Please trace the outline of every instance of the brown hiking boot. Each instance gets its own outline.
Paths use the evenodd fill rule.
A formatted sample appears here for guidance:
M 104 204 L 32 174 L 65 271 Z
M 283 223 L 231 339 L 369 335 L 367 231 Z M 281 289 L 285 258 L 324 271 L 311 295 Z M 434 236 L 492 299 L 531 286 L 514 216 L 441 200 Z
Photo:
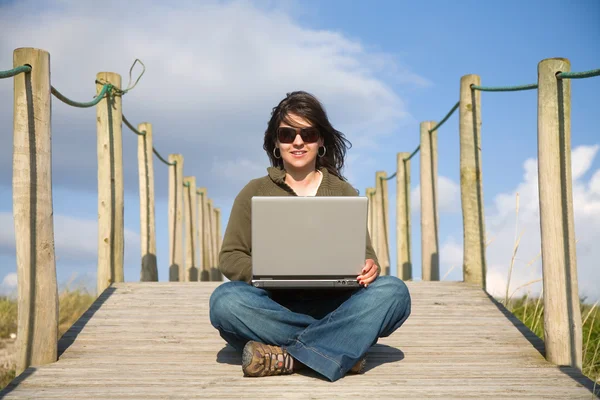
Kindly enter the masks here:
M 365 355 L 347 372 L 355 374 L 361 374 L 363 373 L 366 366 L 366 355 Z
M 254 341 L 249 341 L 245 346 L 242 353 L 242 369 L 245 376 L 258 377 L 289 374 L 293 373 L 293 367 L 294 361 L 291 355 L 285 350 L 278 346 L 267 345 Z

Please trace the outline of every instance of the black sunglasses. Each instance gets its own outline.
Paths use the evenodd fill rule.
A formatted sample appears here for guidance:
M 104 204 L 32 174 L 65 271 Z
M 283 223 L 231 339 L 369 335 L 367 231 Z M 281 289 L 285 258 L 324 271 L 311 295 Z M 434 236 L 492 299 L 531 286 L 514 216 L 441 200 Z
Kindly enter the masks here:
M 312 143 L 317 142 L 320 137 L 320 133 L 318 129 L 314 127 L 300 128 L 285 127 L 281 127 L 277 129 L 277 137 L 280 143 L 292 143 L 295 139 L 298 132 L 305 143 Z

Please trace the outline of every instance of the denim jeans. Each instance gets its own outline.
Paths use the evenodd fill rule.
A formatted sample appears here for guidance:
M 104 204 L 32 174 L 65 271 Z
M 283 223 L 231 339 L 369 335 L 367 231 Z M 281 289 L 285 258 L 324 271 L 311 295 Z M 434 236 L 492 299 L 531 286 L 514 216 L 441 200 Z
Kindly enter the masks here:
M 294 358 L 332 381 L 343 377 L 380 337 L 388 336 L 401 326 L 410 314 L 411 304 L 410 295 L 404 281 L 392 276 L 380 276 L 366 288 L 338 290 L 267 290 L 254 287 L 245 282 L 233 281 L 221 284 L 212 294 L 210 300 L 210 319 L 213 326 L 218 329 L 222 338 L 240 352 L 249 340 L 283 347 Z

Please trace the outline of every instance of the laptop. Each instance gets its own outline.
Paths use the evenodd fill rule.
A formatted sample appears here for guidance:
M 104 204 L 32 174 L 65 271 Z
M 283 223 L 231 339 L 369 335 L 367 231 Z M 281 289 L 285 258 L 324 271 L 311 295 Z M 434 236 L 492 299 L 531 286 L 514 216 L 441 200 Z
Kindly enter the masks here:
M 269 289 L 296 288 L 356 288 L 361 287 L 356 280 L 364 265 L 366 254 L 367 220 L 368 197 L 350 196 L 322 196 L 314 197 L 267 196 L 251 198 L 252 239 L 252 286 Z

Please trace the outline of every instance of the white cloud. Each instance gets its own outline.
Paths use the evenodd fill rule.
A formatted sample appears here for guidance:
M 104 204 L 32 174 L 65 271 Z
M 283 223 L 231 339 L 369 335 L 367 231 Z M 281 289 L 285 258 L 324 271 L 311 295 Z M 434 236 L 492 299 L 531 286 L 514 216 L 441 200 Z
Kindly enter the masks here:
M 460 186 L 451 179 L 440 174 L 438 177 L 438 205 L 440 213 L 454 213 L 460 211 Z M 411 190 L 411 210 L 416 213 L 420 212 L 420 183 Z
M 1 285 L 8 288 L 13 288 L 17 286 L 17 273 L 9 273 L 4 277 Z
M 460 281 L 462 280 L 463 252 L 462 244 L 456 241 L 453 237 L 450 237 L 443 242 L 440 248 L 440 280 L 447 280 Z
M 537 164 L 536 159 L 527 159 L 524 164 L 524 178 L 513 191 L 497 195 L 486 216 L 487 240 L 493 240 L 487 249 L 488 276 L 487 274 L 488 292 L 496 296 L 504 296 L 509 275 L 509 268 L 515 244 L 515 238 L 521 236 L 519 246 L 510 280 L 510 294 L 519 287 L 542 277 L 541 259 L 539 255 L 541 247 L 540 233 Z M 596 268 L 597 262 L 600 257 L 600 248 L 597 244 L 600 221 L 600 170 L 595 171 L 587 182 L 583 177 L 589 170 L 600 146 L 579 146 L 572 151 L 573 194 L 579 291 L 580 295 L 596 300 L 600 298 L 600 269 Z M 541 281 L 527 286 L 517 292 L 516 297 L 525 294 L 529 290 L 534 294 L 538 294 L 542 286 Z M 518 219 L 516 221 L 516 203 L 517 193 L 519 198 Z
M 57 262 L 62 262 L 66 261 L 83 263 L 97 260 L 97 243 L 98 227 L 97 220 L 82 219 L 56 214 L 54 216 L 55 248 Z M 13 217 L 11 213 L 4 212 L 0 212 L 0 226 L 9 227 L 0 231 L 0 254 L 15 255 L 15 240 L 13 224 Z M 139 248 L 139 235 L 132 231 L 125 229 L 125 243 L 128 248 Z
M 9 273 L 5 275 L 1 283 L 0 284 L 0 295 L 13 295 L 16 293 L 17 285 L 17 273 L 15 272 L 13 273 Z
M 137 1 L 119 2 L 107 0 L 103 3 L 63 1 L 58 5 L 40 8 L 31 1 L 23 1 L 3 7 L 0 18 L 4 33 L 0 38 L 0 65 L 12 65 L 12 49 L 24 46 L 46 49 L 51 53 L 52 84 L 64 94 L 76 100 L 89 100 L 95 89 L 94 80 L 98 71 L 116 71 L 122 74 L 123 86 L 127 85 L 129 67 L 135 58 L 142 59 L 147 69 L 139 84 L 123 97 L 123 112 L 133 124 L 147 120 L 153 124 L 155 145 L 163 155 L 180 152 L 185 156 L 185 168 L 220 195 L 234 196 L 239 177 L 226 173 L 226 180 L 213 174 L 211 155 L 216 155 L 225 166 L 242 159 L 267 166 L 268 161 L 262 149 L 262 137 L 272 109 L 290 90 L 306 90 L 313 93 L 323 102 L 334 125 L 354 143 L 353 154 L 381 142 L 380 137 L 389 133 L 410 117 L 402 100 L 381 78 L 393 76 L 403 85 L 428 85 L 427 81 L 411 72 L 391 55 L 370 51 L 366 45 L 337 32 L 310 29 L 299 25 L 290 9 L 275 3 L 269 9 L 247 1 L 221 2 L 179 2 L 173 5 Z M 54 182 L 61 185 L 90 185 L 96 170 L 95 128 L 95 110 L 72 109 L 53 99 L 53 120 Z M 124 131 L 125 173 L 133 180 L 137 176 L 135 138 Z M 0 127 L 12 125 L 12 113 L 0 109 Z M 0 96 L 8 98 L 13 94 L 11 85 L 1 85 Z M 0 160 L 10 160 L 9 148 L 0 151 Z M 128 23 L 115 24 L 114 8 L 119 10 L 119 19 Z M 0 167 L 9 168 L 8 161 L 0 161 Z

